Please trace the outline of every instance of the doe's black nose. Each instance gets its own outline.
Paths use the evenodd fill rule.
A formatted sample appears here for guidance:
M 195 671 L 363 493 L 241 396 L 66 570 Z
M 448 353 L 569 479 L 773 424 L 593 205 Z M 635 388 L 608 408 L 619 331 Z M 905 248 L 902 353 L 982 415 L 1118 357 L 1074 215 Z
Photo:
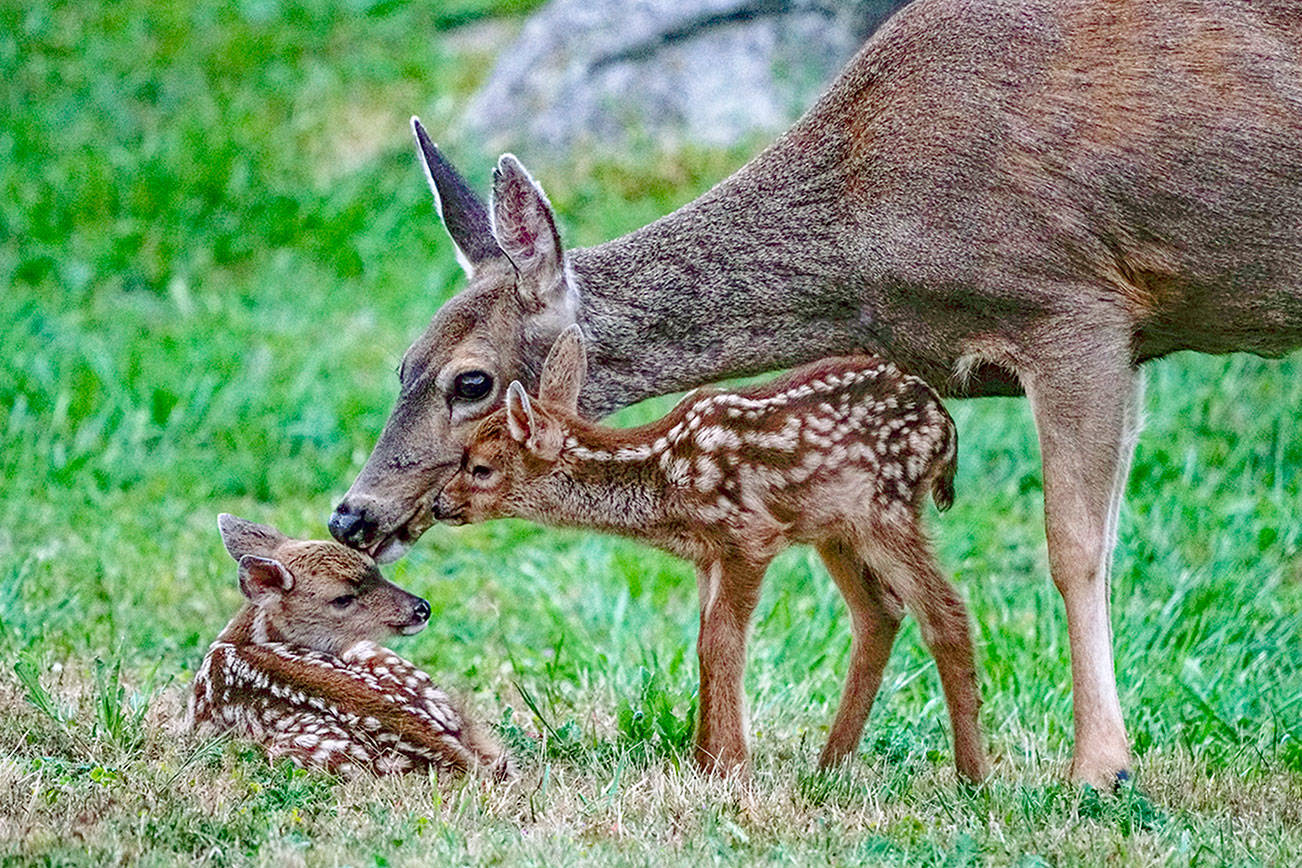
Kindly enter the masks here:
M 430 618 L 431 610 L 429 603 L 423 599 L 419 599 L 415 607 L 414 616 L 418 621 L 426 621 Z
M 346 545 L 358 547 L 366 543 L 377 526 L 376 522 L 368 517 L 363 510 L 353 510 L 346 502 L 340 504 L 333 513 L 328 524 L 329 531 L 336 540 Z

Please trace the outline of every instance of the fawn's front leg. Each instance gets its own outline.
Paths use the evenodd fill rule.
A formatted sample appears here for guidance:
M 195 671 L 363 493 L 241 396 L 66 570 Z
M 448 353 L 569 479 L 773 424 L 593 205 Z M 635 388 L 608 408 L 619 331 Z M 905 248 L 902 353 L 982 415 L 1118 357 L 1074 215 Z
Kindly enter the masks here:
M 697 575 L 700 604 L 700 628 L 698 643 L 700 678 L 698 722 L 695 741 L 695 758 L 702 770 L 725 773 L 734 769 L 745 770 L 748 760 L 747 731 L 743 682 L 749 621 L 757 602 L 766 564 L 755 564 L 739 557 L 726 557 L 698 564 Z

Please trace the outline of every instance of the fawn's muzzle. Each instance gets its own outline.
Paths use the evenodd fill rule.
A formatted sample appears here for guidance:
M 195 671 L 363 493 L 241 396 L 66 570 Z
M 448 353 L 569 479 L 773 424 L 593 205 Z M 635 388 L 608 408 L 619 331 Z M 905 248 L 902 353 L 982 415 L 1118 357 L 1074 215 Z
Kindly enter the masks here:
M 397 629 L 403 635 L 412 635 L 421 631 L 427 624 L 431 614 L 431 608 L 428 602 L 422 598 L 415 598 L 411 620 Z
M 448 503 L 441 493 L 433 502 L 431 506 L 431 514 L 435 520 L 451 524 L 465 524 L 465 506 Z

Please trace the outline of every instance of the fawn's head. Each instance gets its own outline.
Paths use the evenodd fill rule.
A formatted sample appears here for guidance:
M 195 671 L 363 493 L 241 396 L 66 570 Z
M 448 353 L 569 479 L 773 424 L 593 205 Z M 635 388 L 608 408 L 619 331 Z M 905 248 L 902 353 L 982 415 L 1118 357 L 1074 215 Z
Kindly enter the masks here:
M 484 204 L 413 119 L 418 148 L 439 211 L 470 284 L 444 305 L 405 355 L 399 370 L 400 396 L 370 457 L 330 520 L 330 531 L 337 540 L 386 562 L 397 558 L 432 524 L 430 501 L 458 468 L 464 447 L 476 424 L 502 405 L 510 381 L 536 384 L 544 355 L 561 330 L 575 322 L 579 296 L 567 268 L 551 207 L 539 186 L 514 156 L 502 155 L 494 172 L 491 202 Z
M 282 641 L 337 655 L 362 640 L 380 641 L 395 633 L 412 634 L 425 628 L 431 609 L 426 601 L 383 579 L 371 557 L 334 542 L 292 540 L 273 528 L 222 513 L 217 523 L 226 549 L 239 565 L 240 589 L 255 610 L 252 641 Z
M 512 515 L 529 516 L 545 512 L 550 505 L 549 486 L 540 483 L 563 469 L 563 447 L 568 431 L 577 419 L 577 397 L 586 376 L 586 357 L 579 328 L 573 325 L 560 334 L 547 357 L 541 374 L 538 401 L 532 401 L 518 380 L 508 386 L 505 406 L 480 423 L 472 435 L 457 472 L 434 501 L 433 512 L 438 519 L 461 524 Z

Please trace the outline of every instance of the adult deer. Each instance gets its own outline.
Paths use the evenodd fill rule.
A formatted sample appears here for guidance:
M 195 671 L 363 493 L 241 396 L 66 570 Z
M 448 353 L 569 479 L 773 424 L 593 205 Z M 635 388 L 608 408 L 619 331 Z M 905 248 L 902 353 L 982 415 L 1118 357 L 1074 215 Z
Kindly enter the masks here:
M 632 234 L 592 248 L 563 251 L 545 195 L 512 156 L 500 159 L 486 207 L 415 123 L 419 151 L 470 285 L 443 307 L 403 360 L 400 397 L 372 455 L 330 521 L 336 538 L 384 557 L 397 557 L 431 522 L 429 504 L 455 469 L 474 422 L 499 406 L 511 379 L 534 389 L 546 350 L 564 327 L 577 322 L 589 344 L 592 369 L 578 408 L 594 417 L 652 395 L 860 349 L 886 356 L 948 396 L 1027 394 L 1041 441 L 1050 572 L 1065 601 L 1075 690 L 1075 778 L 1107 787 L 1130 760 L 1113 669 L 1107 590 L 1120 500 L 1137 432 L 1142 362 L 1180 350 L 1280 355 L 1302 344 L 1302 9 L 1292 0 L 917 0 L 883 25 L 814 107 L 770 148 L 697 200 Z

